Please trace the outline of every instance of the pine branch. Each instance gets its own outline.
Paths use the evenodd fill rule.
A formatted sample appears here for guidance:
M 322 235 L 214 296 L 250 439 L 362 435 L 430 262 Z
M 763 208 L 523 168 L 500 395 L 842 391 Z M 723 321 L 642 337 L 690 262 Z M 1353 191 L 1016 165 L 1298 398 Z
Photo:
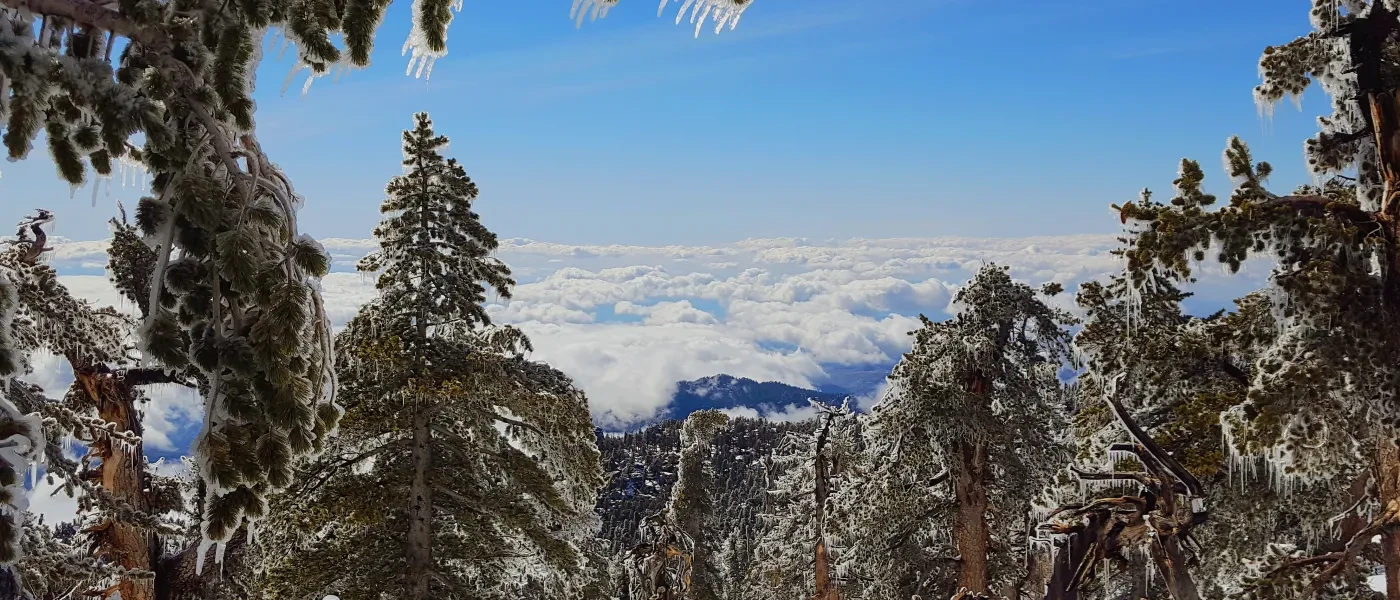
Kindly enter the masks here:
M 1347 543 L 1343 550 L 1304 558 L 1287 561 L 1269 574 L 1273 576 L 1287 569 L 1323 564 L 1329 564 L 1308 586 L 1303 596 L 1305 598 L 1314 597 L 1332 579 L 1348 567 L 1354 558 L 1358 556 L 1374 535 L 1384 528 L 1397 522 L 1400 512 L 1393 503 L 1384 512 L 1366 527 L 1355 533 Z
M 116 371 L 116 377 L 133 387 L 138 386 L 173 383 L 194 389 L 198 387 L 195 382 L 185 378 L 177 376 L 164 369 L 156 368 L 134 368 Z
M 1339 201 L 1323 196 L 1302 195 L 1274 197 L 1254 205 L 1261 208 L 1273 208 L 1277 207 L 1288 208 L 1305 215 L 1316 217 L 1337 217 L 1350 224 L 1370 231 L 1379 228 L 1379 222 L 1376 215 L 1363 209 L 1358 205 Z
M 41 15 L 62 17 L 75 22 L 115 33 L 140 44 L 150 51 L 162 54 L 169 52 L 173 47 L 173 40 L 163 32 L 134 23 L 117 12 L 85 0 L 0 0 L 0 5 Z
M 476 409 L 494 419 L 503 423 L 520 427 L 530 431 L 538 435 L 544 436 L 545 433 L 537 427 L 525 422 L 498 414 L 493 411 L 489 411 L 482 409 Z

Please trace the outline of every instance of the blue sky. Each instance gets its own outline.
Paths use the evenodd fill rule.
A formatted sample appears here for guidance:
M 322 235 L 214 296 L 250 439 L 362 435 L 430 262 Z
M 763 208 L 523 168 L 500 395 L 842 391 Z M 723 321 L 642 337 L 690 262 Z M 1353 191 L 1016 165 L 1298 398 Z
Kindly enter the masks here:
M 304 98 L 295 82 L 284 97 L 279 90 L 294 57 L 270 51 L 259 74 L 257 121 L 263 146 L 308 199 L 301 226 L 318 237 L 366 237 L 376 220 L 384 182 L 399 171 L 398 138 L 414 111 L 428 109 L 483 192 L 480 209 L 500 235 L 569 243 L 700 244 L 758 237 L 1014 236 L 1114 231 L 1117 225 L 1106 205 L 1133 199 L 1144 185 L 1166 194 L 1180 156 L 1198 157 L 1219 185 L 1219 156 L 1228 135 L 1240 134 L 1280 169 L 1274 183 L 1289 188 L 1304 181 L 1301 146 L 1326 102 L 1319 92 L 1307 98 L 1301 112 L 1285 105 L 1270 122 L 1259 118 L 1250 94 L 1261 49 L 1307 32 L 1307 0 L 1252 0 L 1223 3 L 1200 0 L 1007 0 L 995 3 L 948 0 L 757 0 L 736 30 L 692 39 L 692 27 L 672 25 L 676 5 L 658 20 L 655 0 L 623 0 L 607 18 L 574 29 L 567 0 L 467 2 L 448 35 L 450 50 L 427 82 L 405 76 L 400 47 L 408 28 L 408 2 L 395 3 L 379 37 L 373 68 L 316 83 Z M 40 205 L 59 211 L 58 234 L 81 240 L 102 238 L 116 198 L 135 199 L 135 191 L 116 188 L 93 208 L 87 189 L 71 198 L 39 147 L 25 163 L 0 165 L 0 223 Z

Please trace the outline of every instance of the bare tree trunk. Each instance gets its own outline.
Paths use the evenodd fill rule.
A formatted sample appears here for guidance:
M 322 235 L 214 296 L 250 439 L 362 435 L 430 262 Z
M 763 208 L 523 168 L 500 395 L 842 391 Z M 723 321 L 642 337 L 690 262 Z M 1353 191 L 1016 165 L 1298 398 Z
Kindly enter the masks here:
M 426 600 L 430 598 L 431 580 L 433 572 L 431 543 L 432 537 L 433 508 L 429 472 L 431 465 L 431 447 L 430 416 L 426 406 L 416 405 L 414 413 L 412 458 L 414 466 L 414 476 L 410 491 L 409 526 L 407 549 L 408 564 L 406 578 L 408 597 L 414 600 Z
M 145 492 L 145 460 L 142 443 L 131 445 L 116 443 L 110 439 L 99 439 L 91 449 L 101 461 L 97 473 L 101 487 L 117 499 L 125 502 L 141 513 L 149 512 L 150 504 Z M 131 388 L 105 369 L 75 365 L 74 369 L 76 378 L 96 404 L 101 421 L 115 425 L 115 430 L 140 436 L 142 428 Z M 157 549 L 153 533 L 129 524 L 110 520 L 87 529 L 98 541 L 97 556 L 129 569 L 152 571 Z M 155 596 L 154 579 L 123 577 L 109 592 L 118 590 L 123 600 L 153 600 Z
M 1400 449 L 1391 438 L 1383 438 L 1378 444 L 1376 461 L 1377 465 L 1376 475 L 1379 486 L 1379 502 L 1383 508 L 1393 503 L 1400 502 Z M 1386 600 L 1400 600 L 1400 530 L 1393 524 L 1380 529 L 1381 543 L 1386 585 Z
M 815 582 L 816 592 L 813 600 L 840 600 L 836 587 L 831 580 L 828 550 L 825 539 L 825 507 L 829 494 L 829 474 L 828 461 L 825 450 L 833 417 L 828 416 L 816 442 L 815 473 L 815 519 L 818 537 L 815 553 Z
M 960 464 L 954 472 L 954 489 L 958 508 L 953 530 L 954 541 L 961 561 L 958 583 L 959 587 L 978 594 L 989 593 L 989 577 L 988 556 L 990 541 L 990 534 L 986 519 L 988 500 L 986 485 L 987 466 L 987 449 L 985 443 L 964 441 L 958 444 Z
M 1189 574 L 1184 553 L 1182 552 L 1178 538 L 1174 536 L 1160 537 L 1160 543 L 1151 546 L 1153 556 L 1162 572 L 1170 597 L 1174 600 L 1200 600 L 1200 596 L 1193 579 Z

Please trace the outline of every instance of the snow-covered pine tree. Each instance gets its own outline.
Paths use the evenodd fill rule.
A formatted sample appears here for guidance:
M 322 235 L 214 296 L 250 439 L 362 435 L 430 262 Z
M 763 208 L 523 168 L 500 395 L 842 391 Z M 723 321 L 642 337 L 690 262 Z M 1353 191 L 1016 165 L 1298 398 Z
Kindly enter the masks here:
M 1074 341 L 1086 367 L 1077 387 L 1079 408 L 1074 421 L 1077 457 L 1040 503 L 1052 518 L 1043 527 L 1056 533 L 1053 554 L 1043 563 L 1054 568 L 1038 575 L 1049 587 L 1049 598 L 1132 598 L 1186 595 L 1199 598 L 1198 585 L 1207 596 L 1218 597 L 1238 582 L 1240 555 L 1252 555 L 1268 540 L 1289 531 L 1272 507 L 1268 487 L 1228 478 L 1218 422 L 1222 411 L 1242 399 L 1249 380 L 1251 336 L 1272 333 L 1267 313 L 1256 294 L 1239 301 L 1237 311 L 1198 319 L 1184 314 L 1181 301 L 1190 296 L 1162 277 L 1138 291 L 1123 275 L 1104 283 L 1088 282 L 1079 290 L 1078 301 L 1088 319 Z M 1177 546 L 1182 557 L 1166 557 L 1163 552 L 1169 546 Z M 1209 515 L 1216 525 L 1215 529 L 1197 529 Z M 1145 445 L 1163 448 L 1166 458 L 1153 455 Z M 1171 472 L 1175 466 L 1191 476 L 1187 477 Z M 1136 428 L 1147 444 L 1139 444 Z
M 1255 164 L 1244 142 L 1231 138 L 1225 153 L 1226 168 L 1235 187 L 1227 206 L 1212 210 L 1215 198 L 1201 191 L 1203 175 L 1197 162 L 1183 160 L 1172 205 L 1138 201 L 1121 206 L 1122 219 L 1136 227 L 1128 250 L 1129 268 L 1140 284 L 1153 273 L 1189 280 L 1192 263 L 1212 253 L 1219 262 L 1236 269 L 1253 254 L 1277 259 L 1268 295 L 1276 332 L 1260 349 L 1247 397 L 1221 417 L 1229 452 L 1239 466 L 1254 465 L 1283 494 L 1314 484 L 1331 487 L 1331 497 L 1324 505 L 1339 521 L 1356 514 L 1374 514 L 1335 551 L 1307 557 L 1303 550 L 1283 550 L 1261 559 L 1249 596 L 1260 598 L 1294 597 L 1332 585 L 1335 577 L 1352 571 L 1374 535 L 1380 534 L 1389 598 L 1400 598 L 1400 455 L 1394 441 L 1400 414 L 1400 330 L 1392 325 L 1400 315 L 1400 145 L 1399 77 L 1388 59 L 1399 49 L 1397 10 L 1392 2 L 1316 0 L 1311 14 L 1314 31 L 1285 45 L 1266 49 L 1260 65 L 1263 80 L 1254 93 L 1264 107 L 1318 82 L 1333 101 L 1333 114 L 1320 119 L 1321 131 L 1306 143 L 1307 161 L 1315 176 L 1329 184 L 1278 196 L 1263 185 L 1271 170 L 1267 163 Z M 1348 502 L 1349 490 L 1358 478 L 1374 478 L 1367 499 Z M 1329 528 L 1326 520 L 1310 524 L 1320 532 Z
M 714 439 L 730 425 L 730 418 L 719 410 L 708 409 L 694 412 L 681 424 L 676 480 L 664 511 L 644 518 L 639 528 L 640 543 L 627 553 L 624 560 L 628 579 L 628 598 L 654 600 L 720 600 L 724 581 L 718 559 L 721 531 L 709 529 L 714 521 L 716 498 L 712 483 L 714 476 L 712 457 Z
M 598 520 L 592 509 L 602 477 L 585 395 L 560 371 L 526 358 L 530 341 L 515 328 L 491 326 L 483 305 L 490 291 L 507 298 L 513 283 L 507 266 L 491 255 L 499 243 L 472 209 L 478 190 L 458 163 L 441 155 L 448 139 L 435 133 L 427 114 L 417 114 L 414 129 L 404 132 L 404 174 L 390 181 L 381 210 L 387 215 L 374 233 L 381 247 L 361 262 L 361 270 L 378 273 L 379 297 L 364 307 L 337 339 L 337 365 L 345 414 L 339 422 L 339 434 L 320 458 L 307 464 L 273 511 L 275 530 L 267 533 L 268 593 L 277 598 L 305 598 L 333 594 L 347 600 L 381 598 L 475 598 L 572 597 L 582 585 L 583 560 L 578 544 L 592 537 Z
M 1034 289 L 1012 280 L 1004 268 L 988 264 L 954 298 L 959 311 L 951 320 L 936 323 L 924 317 L 912 349 L 892 371 L 889 391 L 873 411 L 866 442 L 872 456 L 871 479 L 864 489 L 872 533 L 887 542 L 866 544 L 860 563 L 896 566 L 877 578 L 873 593 L 939 597 L 962 589 L 974 594 L 1017 598 L 1023 586 L 1030 502 L 1064 462 L 1063 439 L 1066 418 L 1057 371 L 1067 358 L 1070 315 L 1046 305 Z M 1048 284 L 1042 293 L 1059 293 L 1058 286 Z M 958 557 L 950 574 L 946 561 Z
M 1110 451 L 1113 445 L 1131 440 L 1103 396 L 1110 381 L 1134 421 L 1203 485 L 1210 522 L 1205 526 L 1184 523 L 1172 530 L 1172 520 L 1156 514 L 1152 521 L 1158 536 L 1176 536 L 1188 542 L 1189 570 L 1203 597 L 1223 597 L 1240 592 L 1250 571 L 1247 565 L 1286 547 L 1327 553 L 1339 550 L 1366 522 L 1354 512 L 1321 530 L 1315 525 L 1337 514 L 1335 494 L 1344 487 L 1347 506 L 1365 497 L 1367 477 L 1356 478 L 1348 485 L 1300 485 L 1283 494 L 1264 479 L 1252 477 L 1237 464 L 1231 465 L 1221 436 L 1221 417 L 1246 400 L 1259 351 L 1269 348 L 1277 334 L 1267 294 L 1256 291 L 1236 301 L 1234 310 L 1196 318 L 1184 313 L 1181 302 L 1189 296 L 1169 279 L 1156 275 L 1141 287 L 1132 286 L 1124 275 L 1105 283 L 1085 283 L 1077 298 L 1088 319 L 1075 341 L 1087 368 L 1080 378 L 1081 406 L 1073 424 L 1079 451 L 1074 468 L 1066 473 L 1057 497 L 1046 502 L 1046 509 L 1096 499 L 1139 496 L 1142 488 L 1133 472 L 1142 470 L 1141 462 Z M 1127 571 L 1085 572 L 1092 587 L 1106 581 L 1126 598 L 1167 593 L 1165 575 L 1170 571 L 1159 564 L 1146 565 L 1150 552 L 1129 543 L 1110 562 L 1128 566 Z M 1367 597 L 1366 566 L 1331 583 L 1347 597 Z M 1097 481 L 1083 475 L 1092 472 L 1110 472 L 1125 479 Z M 1134 540 L 1133 527 L 1125 527 L 1116 535 L 1123 540 Z M 1135 511 L 1121 511 L 1115 521 L 1127 524 Z M 1112 598 L 1104 589 L 1080 597 Z
M 711 460 L 714 440 L 730 423 L 730 417 L 716 410 L 700 410 L 689 415 L 682 426 L 677 478 L 666 512 L 666 519 L 688 537 L 693 545 L 691 557 L 692 574 L 684 596 L 685 600 L 720 600 L 725 579 L 717 563 L 720 533 L 706 527 L 716 509 L 715 491 L 710 483 L 715 477 Z
M 0 591 L 5 597 L 22 598 L 22 583 L 14 564 L 20 557 L 25 535 L 27 499 L 23 478 L 37 462 L 41 461 L 47 444 L 42 424 L 34 413 L 22 411 L 10 392 L 12 377 L 21 373 L 24 366 L 22 345 L 15 337 L 12 330 L 19 305 L 18 287 L 8 278 L 0 274 L 0 381 L 5 382 L 0 394 L 0 433 L 5 436 L 0 442 L 0 486 Z
M 816 600 L 840 600 L 840 579 L 833 554 L 837 545 L 829 541 L 840 527 L 828 527 L 832 500 L 838 494 L 841 471 L 854 452 L 855 416 L 848 405 L 830 406 L 812 401 L 820 413 L 815 431 L 797 431 L 789 433 L 782 446 L 773 453 L 770 466 L 772 483 L 763 501 L 766 507 L 762 522 L 762 531 L 754 550 L 753 564 L 747 573 L 735 574 L 735 578 L 743 577 L 743 597 L 755 600 L 782 600 L 792 598 L 808 598 Z

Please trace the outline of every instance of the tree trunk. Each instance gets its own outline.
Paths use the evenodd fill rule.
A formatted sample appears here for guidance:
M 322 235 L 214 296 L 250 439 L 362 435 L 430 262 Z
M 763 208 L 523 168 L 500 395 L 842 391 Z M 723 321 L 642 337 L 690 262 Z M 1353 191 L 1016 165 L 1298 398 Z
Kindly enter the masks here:
M 986 481 L 987 469 L 987 449 L 984 442 L 963 441 L 957 444 L 960 463 L 954 472 L 954 488 L 957 505 L 957 514 L 953 529 L 954 541 L 960 557 L 959 587 L 978 594 L 987 594 L 989 590 L 988 554 L 990 542 L 990 534 L 986 519 L 988 501 Z
M 1153 557 L 1156 561 L 1167 586 L 1170 597 L 1174 600 L 1201 600 L 1193 579 L 1188 572 L 1185 556 L 1180 547 L 1179 539 L 1175 536 L 1159 536 L 1160 542 L 1151 546 Z
M 0 600 L 28 600 L 32 597 L 24 591 L 18 570 L 12 565 L 0 566 Z
M 815 552 L 815 592 L 814 600 L 839 600 L 837 589 L 831 579 L 828 550 L 825 541 L 825 506 L 829 493 L 829 471 L 825 449 L 833 417 L 828 416 L 816 443 L 815 470 L 815 519 L 818 537 Z
M 151 509 L 145 491 L 145 460 L 142 444 L 128 445 L 100 439 L 91 449 L 101 461 L 98 470 L 100 486 L 114 497 L 129 504 L 136 510 L 145 513 Z M 139 436 L 143 431 L 131 388 L 104 369 L 74 365 L 75 376 L 96 405 L 102 422 L 115 424 L 116 431 L 124 431 Z M 128 569 L 152 571 L 157 548 L 154 534 L 129 524 L 110 520 L 87 529 L 98 540 L 96 555 Z M 120 592 L 122 600 L 155 600 L 154 579 L 122 578 L 109 592 Z
M 1376 461 L 1377 465 L 1376 475 L 1379 486 L 1379 502 L 1383 508 L 1400 501 L 1400 448 L 1393 439 L 1383 438 L 1378 444 Z M 1381 530 L 1381 543 L 1386 585 L 1386 600 L 1400 600 L 1400 530 L 1392 523 Z
M 990 542 L 990 532 L 986 520 L 988 505 L 987 483 L 988 467 L 988 449 L 984 440 L 956 442 L 955 458 L 958 462 L 953 468 L 954 479 L 953 483 L 957 509 L 956 519 L 953 526 L 953 538 L 960 558 L 959 587 L 978 594 L 987 595 L 990 583 L 988 557 Z M 979 370 L 968 374 L 967 391 L 977 397 L 985 399 L 990 390 L 990 382 Z M 998 336 L 998 348 L 1003 344 L 1008 328 L 1004 326 Z
M 1028 553 L 1027 574 L 1020 586 L 1021 593 L 1026 597 L 1037 600 L 1043 600 L 1049 597 L 1048 588 L 1052 576 L 1054 556 L 1053 552 L 1036 552 L 1032 546 L 1032 551 Z
M 211 597 L 213 590 L 228 589 L 231 583 L 227 573 L 243 573 L 244 561 L 248 559 L 248 536 L 235 533 L 227 543 L 222 565 L 214 565 L 215 557 L 210 553 L 205 555 L 203 569 L 199 568 L 199 559 L 198 545 L 191 545 L 172 555 L 162 556 L 156 563 L 155 600 L 186 600 Z
M 433 572 L 431 543 L 432 539 L 433 509 L 429 472 L 431 465 L 431 448 L 430 415 L 427 407 L 420 404 L 415 406 L 414 412 L 412 457 L 414 468 L 409 515 L 409 529 L 406 549 L 408 561 L 406 580 L 409 598 L 413 600 L 426 600 L 430 598 L 431 580 Z
M 1062 547 L 1056 548 L 1052 560 L 1052 571 L 1046 587 L 1046 600 L 1079 600 L 1078 587 L 1073 585 L 1077 570 L 1088 550 L 1088 543 L 1089 539 L 1087 535 L 1070 533 L 1065 539 Z

